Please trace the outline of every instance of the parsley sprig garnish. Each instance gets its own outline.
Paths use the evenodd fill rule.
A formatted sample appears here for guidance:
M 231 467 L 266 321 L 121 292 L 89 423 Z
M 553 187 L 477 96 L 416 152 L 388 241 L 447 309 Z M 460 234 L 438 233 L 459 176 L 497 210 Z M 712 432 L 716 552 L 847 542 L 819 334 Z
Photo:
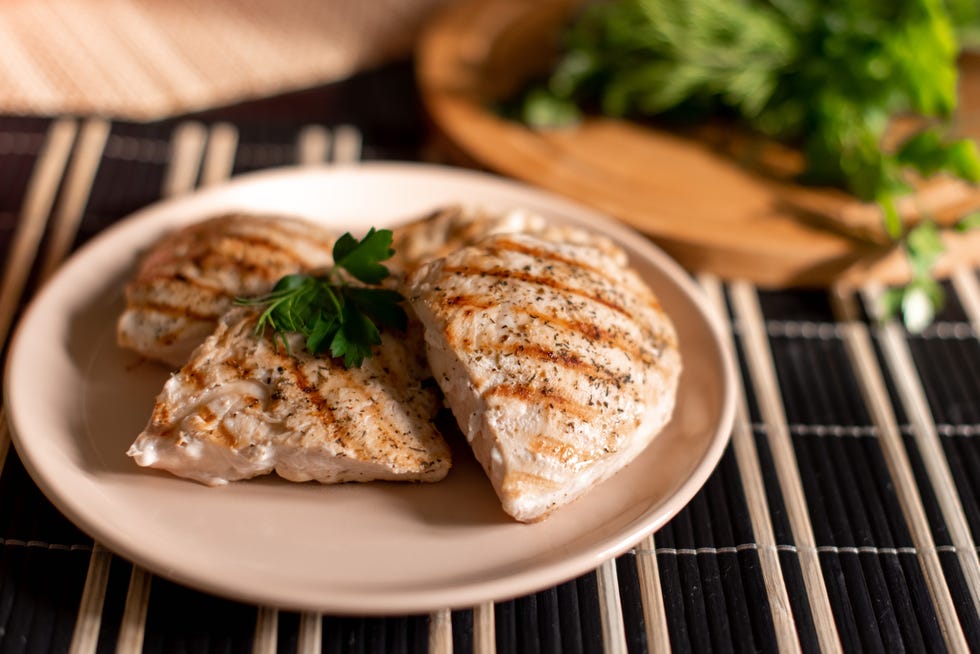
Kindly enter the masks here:
M 323 274 L 291 274 L 280 279 L 270 293 L 254 298 L 237 298 L 239 304 L 266 306 L 256 325 L 256 333 L 262 335 L 270 328 L 274 345 L 290 350 L 285 334 L 293 332 L 306 336 L 306 349 L 313 354 L 329 352 L 332 357 L 343 359 L 345 367 L 359 367 L 372 353 L 372 347 L 381 343 L 380 328 L 404 330 L 407 322 L 406 313 L 399 303 L 404 299 L 397 291 L 375 287 L 390 275 L 389 270 L 381 263 L 393 255 L 391 231 L 371 228 L 360 242 L 348 232 L 339 238 L 333 249 L 334 265 Z M 365 285 L 350 284 L 350 277 Z

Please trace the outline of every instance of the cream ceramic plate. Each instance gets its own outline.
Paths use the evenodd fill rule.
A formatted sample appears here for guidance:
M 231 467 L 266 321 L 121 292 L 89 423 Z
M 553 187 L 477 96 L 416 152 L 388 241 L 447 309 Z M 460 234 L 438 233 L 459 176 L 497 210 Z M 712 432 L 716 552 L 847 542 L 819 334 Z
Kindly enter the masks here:
M 106 547 L 162 576 L 210 592 L 252 602 L 328 612 L 368 614 L 417 612 L 527 594 L 579 575 L 628 549 L 679 511 L 704 483 L 725 448 L 733 415 L 733 367 L 717 326 L 697 288 L 674 262 L 640 236 L 591 211 L 523 185 L 473 172 L 412 164 L 364 164 L 356 167 L 288 169 L 245 176 L 227 185 L 149 207 L 102 234 L 78 252 L 44 288 L 25 314 L 10 349 L 4 393 L 16 448 L 39 486 L 64 514 Z M 445 481 L 427 485 L 372 484 L 333 486 L 295 484 L 271 477 L 215 489 L 137 467 L 124 453 L 145 422 L 168 370 L 119 350 L 114 343 L 114 322 L 122 307 L 122 287 L 141 252 L 162 234 L 182 224 L 233 209 L 301 214 L 356 233 L 410 219 L 447 202 L 477 203 L 490 208 L 526 207 L 557 220 L 586 225 L 621 242 L 677 324 L 685 364 L 674 420 L 638 460 L 580 500 L 535 525 L 516 524 L 502 512 L 488 482 L 467 452 L 454 446 L 455 466 Z

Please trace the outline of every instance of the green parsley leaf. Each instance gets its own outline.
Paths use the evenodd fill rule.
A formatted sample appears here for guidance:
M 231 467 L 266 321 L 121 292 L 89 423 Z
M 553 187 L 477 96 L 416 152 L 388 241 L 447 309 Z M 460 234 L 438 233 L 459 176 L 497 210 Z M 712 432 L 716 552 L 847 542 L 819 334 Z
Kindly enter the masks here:
M 364 284 L 378 284 L 390 275 L 388 269 L 379 263 L 390 258 L 395 253 L 391 247 L 393 236 L 391 230 L 376 230 L 372 227 L 365 237 L 358 242 L 348 233 L 341 237 L 334 246 L 333 254 L 336 267 L 342 268 Z
M 307 336 L 306 346 L 308 351 L 313 353 L 325 351 L 330 345 L 336 333 L 340 327 L 340 323 L 336 316 L 328 316 L 321 313 L 317 318 L 312 328 Z
M 349 307 L 345 307 L 340 328 L 336 332 L 330 344 L 331 355 L 336 358 L 342 358 L 346 367 L 360 367 L 364 359 L 371 356 L 371 347 L 380 344 L 381 340 L 379 331 L 371 320 L 365 315 L 354 310 Z
M 344 290 L 343 295 L 348 303 L 383 327 L 391 328 L 400 331 L 404 331 L 407 324 L 407 315 L 399 303 L 403 298 L 398 292 L 387 289 L 347 286 Z
M 391 230 L 372 230 L 359 241 L 346 232 L 334 246 L 335 265 L 322 275 L 294 274 L 281 277 L 270 293 L 254 298 L 236 298 L 238 304 L 264 306 L 254 329 L 259 336 L 271 330 L 271 338 L 276 348 L 281 344 L 289 352 L 288 333 L 297 333 L 304 336 L 307 350 L 314 354 L 326 353 L 343 360 L 346 367 L 359 367 L 372 353 L 372 347 L 381 343 L 380 328 L 405 330 L 408 317 L 400 304 L 404 299 L 400 293 L 389 289 L 352 285 L 342 276 L 341 269 L 363 284 L 377 284 L 389 276 L 389 270 L 380 263 L 393 255 Z
M 948 142 L 936 128 L 920 130 L 907 139 L 902 145 L 896 155 L 898 162 L 916 169 L 923 176 L 929 177 L 944 171 L 947 171 L 964 180 L 975 183 L 980 182 L 980 156 L 975 142 L 966 138 Z
M 975 211 L 968 214 L 959 220 L 956 225 L 956 230 L 963 232 L 978 228 L 980 228 L 980 211 Z

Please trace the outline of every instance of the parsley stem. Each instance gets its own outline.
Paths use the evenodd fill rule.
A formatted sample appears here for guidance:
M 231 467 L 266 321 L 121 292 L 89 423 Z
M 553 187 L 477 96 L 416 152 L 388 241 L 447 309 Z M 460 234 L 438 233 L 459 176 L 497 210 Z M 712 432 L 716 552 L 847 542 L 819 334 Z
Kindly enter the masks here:
M 323 289 L 332 304 L 337 315 L 341 315 L 342 309 L 342 304 L 337 296 L 334 292 L 333 288 L 329 285 L 324 285 Z

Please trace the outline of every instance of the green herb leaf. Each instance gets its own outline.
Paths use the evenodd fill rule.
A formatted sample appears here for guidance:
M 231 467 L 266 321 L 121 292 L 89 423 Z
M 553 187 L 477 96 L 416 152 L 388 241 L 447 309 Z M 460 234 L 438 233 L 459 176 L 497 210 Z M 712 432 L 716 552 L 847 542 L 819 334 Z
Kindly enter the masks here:
M 530 126 L 539 128 L 566 127 L 580 122 L 582 117 L 581 112 L 573 101 L 559 97 L 543 89 L 535 89 L 528 93 L 522 100 L 522 105 L 518 108 L 520 120 Z
M 980 182 L 980 155 L 975 142 L 968 139 L 948 141 L 942 137 L 936 128 L 919 131 L 906 140 L 902 145 L 896 155 L 898 162 L 911 167 L 927 177 L 946 171 L 960 178 L 973 183 Z
M 957 230 L 963 232 L 973 229 L 980 228 L 980 211 L 976 211 L 966 215 L 957 222 L 956 227 Z
M 360 242 L 348 233 L 339 238 L 334 248 L 335 265 L 323 275 L 294 274 L 285 276 L 278 281 L 270 293 L 256 298 L 237 298 L 236 303 L 244 305 L 257 305 L 265 307 L 257 321 L 255 330 L 260 336 L 270 329 L 272 342 L 277 348 L 281 344 L 289 352 L 288 332 L 304 336 L 307 350 L 314 354 L 329 352 L 333 357 L 342 359 L 347 367 L 359 367 L 381 341 L 379 327 L 405 330 L 408 316 L 400 305 L 404 298 L 394 290 L 350 285 L 339 272 L 342 268 L 355 279 L 366 284 L 377 284 L 390 274 L 381 262 L 393 256 L 391 230 L 376 230 L 372 228 Z
M 390 229 L 376 230 L 372 227 L 365 237 L 358 242 L 347 232 L 336 242 L 333 253 L 336 268 L 343 268 L 354 277 L 365 284 L 378 284 L 390 275 L 388 269 L 379 263 L 390 258 L 395 252 L 390 248 L 394 237 Z
M 346 367 L 360 367 L 364 359 L 371 356 L 371 347 L 381 343 L 380 334 L 373 322 L 366 315 L 345 307 L 340 328 L 336 332 L 330 344 L 331 355 L 336 358 L 342 358 Z
M 317 318 L 307 337 L 306 345 L 308 352 L 315 353 L 326 351 L 340 327 L 340 322 L 335 315 L 324 315 L 322 312 Z
M 928 278 L 931 269 L 936 260 L 944 250 L 944 245 L 936 226 L 931 220 L 918 225 L 907 234 L 907 248 L 909 257 L 915 276 Z
M 901 236 L 903 228 L 901 217 L 898 210 L 893 194 L 884 194 L 878 197 L 878 204 L 882 210 L 884 226 L 888 235 L 893 239 L 897 239 Z
M 405 331 L 407 324 L 407 316 L 405 311 L 398 303 L 403 299 L 400 293 L 387 289 L 348 286 L 344 288 L 344 296 L 348 303 L 367 316 L 385 328 L 390 328 L 400 331 Z

